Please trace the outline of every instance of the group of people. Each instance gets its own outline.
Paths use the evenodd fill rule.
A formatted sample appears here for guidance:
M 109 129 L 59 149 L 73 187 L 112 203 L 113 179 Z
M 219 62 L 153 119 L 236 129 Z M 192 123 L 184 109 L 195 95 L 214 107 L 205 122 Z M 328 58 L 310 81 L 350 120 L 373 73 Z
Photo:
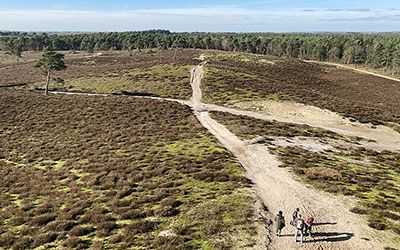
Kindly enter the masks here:
M 292 220 L 291 218 L 290 224 L 295 227 L 295 242 L 298 242 L 298 238 L 300 235 L 300 242 L 303 243 L 303 239 L 304 235 L 308 235 L 312 238 L 312 226 L 314 222 L 314 218 L 312 216 L 308 216 L 305 220 L 303 217 L 300 212 L 300 208 L 296 208 L 292 215 Z M 276 234 L 277 236 L 281 236 L 282 231 L 285 226 L 285 219 L 282 211 L 278 211 L 280 212 L 276 215 L 275 221 L 276 229 Z

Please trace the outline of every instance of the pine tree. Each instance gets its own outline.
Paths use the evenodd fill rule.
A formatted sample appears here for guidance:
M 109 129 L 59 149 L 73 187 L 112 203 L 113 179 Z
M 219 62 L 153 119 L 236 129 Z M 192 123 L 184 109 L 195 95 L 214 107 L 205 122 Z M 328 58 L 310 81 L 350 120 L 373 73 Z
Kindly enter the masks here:
M 372 63 L 373 67 L 378 68 L 383 68 L 385 64 L 386 59 L 385 58 L 385 46 L 381 43 L 380 42 L 374 46 L 373 54 L 371 56 Z
M 35 66 L 36 67 L 40 69 L 43 75 L 46 75 L 46 81 L 45 90 L 46 96 L 48 93 L 48 88 L 51 77 L 51 72 L 56 71 L 65 70 L 67 67 L 64 62 L 64 55 L 53 51 L 45 51 L 42 55 L 42 56 L 38 61 Z

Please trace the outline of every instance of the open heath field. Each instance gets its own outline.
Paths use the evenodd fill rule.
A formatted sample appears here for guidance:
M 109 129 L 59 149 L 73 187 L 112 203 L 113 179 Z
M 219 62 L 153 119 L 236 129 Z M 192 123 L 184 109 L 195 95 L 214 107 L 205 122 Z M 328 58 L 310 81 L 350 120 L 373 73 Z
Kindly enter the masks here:
M 363 74 L 332 66 L 270 56 L 264 56 L 225 52 L 210 52 L 205 54 L 208 61 L 203 86 L 204 102 L 226 105 L 230 105 L 240 102 L 271 100 L 287 100 L 327 109 L 365 123 L 371 123 L 376 125 L 388 122 L 400 123 L 400 86 L 399 82 L 367 74 Z
M 1 180 L 0 227 L 0 247 L 6 249 L 60 248 L 125 249 L 196 249 L 201 247 L 222 249 L 233 246 L 251 246 L 255 244 L 256 230 L 254 219 L 255 209 L 255 195 L 240 165 L 198 122 L 187 107 L 171 102 L 113 97 L 105 98 L 57 95 L 47 96 L 26 91 L 2 89 L 0 101 L 0 176 Z
M 92 53 L 68 53 L 65 58 L 66 71 L 54 72 L 51 78 L 49 95 L 43 94 L 45 78 L 34 65 L 40 56 L 32 51 L 21 63 L 11 62 L 8 55 L 1 54 L 0 58 L 6 58 L 0 66 L 0 191 L 0 248 L 9 249 L 53 248 L 130 249 L 381 249 L 394 249 L 400 243 L 400 172 L 400 135 L 399 82 L 379 76 L 297 59 L 241 53 L 191 49 L 149 50 L 111 51 Z M 314 237 L 307 236 L 305 247 L 294 242 L 291 228 L 288 224 L 283 237 L 274 237 L 274 215 L 283 209 L 289 225 L 290 212 L 299 206 L 304 216 L 313 216 L 316 220 Z

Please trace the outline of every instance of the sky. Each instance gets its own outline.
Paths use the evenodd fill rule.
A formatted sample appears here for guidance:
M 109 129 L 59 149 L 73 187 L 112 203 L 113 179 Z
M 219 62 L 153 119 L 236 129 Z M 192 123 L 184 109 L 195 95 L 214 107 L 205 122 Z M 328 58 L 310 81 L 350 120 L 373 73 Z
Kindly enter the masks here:
M 400 0 L 241 0 L 200 0 L 196 1 L 188 0 L 106 0 L 71 0 L 67 1 L 53 0 L 0 0 L 0 30 L 27 31 L 131 31 L 155 29 L 165 29 L 177 32 L 197 31 L 214 32 L 383 32 L 400 31 Z

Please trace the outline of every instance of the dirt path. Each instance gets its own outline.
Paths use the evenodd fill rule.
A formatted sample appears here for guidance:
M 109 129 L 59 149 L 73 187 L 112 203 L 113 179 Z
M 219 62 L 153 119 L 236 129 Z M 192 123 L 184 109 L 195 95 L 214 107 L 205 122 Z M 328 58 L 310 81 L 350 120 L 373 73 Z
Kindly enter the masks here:
M 203 105 L 201 102 L 202 98 L 202 90 L 201 92 L 200 84 L 193 84 L 195 83 L 199 83 L 203 77 L 204 74 L 203 67 L 207 62 L 205 61 L 199 65 L 198 66 L 193 68 L 191 72 L 191 82 L 192 90 L 193 94 L 191 99 L 190 100 L 192 103 L 193 107 L 197 110 L 201 109 Z
M 163 101 L 168 101 L 175 102 L 179 103 L 183 105 L 189 105 L 193 102 L 178 99 L 170 98 L 159 97 L 147 96 L 130 95 L 118 94 L 119 95 L 113 94 L 99 94 L 93 93 L 75 92 L 55 91 L 49 91 L 50 94 L 67 95 L 76 95 L 89 96 L 108 97 L 115 96 L 140 99 L 149 99 Z M 44 91 L 37 91 L 41 93 Z
M 329 111 L 321 110 L 313 106 L 313 112 L 318 113 L 318 119 L 313 119 L 308 115 L 299 115 L 303 110 L 298 110 L 295 112 L 286 112 L 283 107 L 275 110 L 270 110 L 263 112 L 257 112 L 209 104 L 201 104 L 201 110 L 206 111 L 217 111 L 226 112 L 237 115 L 242 115 L 263 120 L 271 121 L 275 120 L 281 122 L 300 124 L 305 124 L 317 128 L 321 128 L 347 136 L 361 137 L 368 140 L 372 140 L 371 142 L 365 141 L 359 142 L 366 148 L 379 151 L 383 150 L 400 151 L 400 133 L 392 129 L 385 126 L 379 126 L 375 127 L 357 122 L 352 122 L 348 119 L 340 116 Z M 250 107 L 258 107 L 263 111 L 263 102 L 251 103 L 251 105 L 241 104 L 243 108 Z
M 275 237 L 271 248 L 276 249 L 383 249 L 385 236 L 391 233 L 380 233 L 369 228 L 361 217 L 349 212 L 350 202 L 342 197 L 324 193 L 308 187 L 292 178 L 286 170 L 278 167 L 279 163 L 269 152 L 267 147 L 257 144 L 249 145 L 230 132 L 227 128 L 210 117 L 208 110 L 219 109 L 226 112 L 225 108 L 211 105 L 205 105 L 201 103 L 201 92 L 200 88 L 204 63 L 193 69 L 192 82 L 193 96 L 191 100 L 195 115 L 204 127 L 208 129 L 241 163 L 246 170 L 249 178 L 256 184 L 257 193 L 269 209 L 272 216 L 279 210 L 286 211 L 287 221 L 290 214 L 296 207 L 300 207 L 303 213 L 315 216 L 317 222 L 315 238 L 307 239 L 307 243 L 302 245 L 294 242 L 293 235 L 293 227 L 287 226 L 284 237 Z M 229 110 L 233 113 L 258 116 L 247 111 Z
M 315 63 L 325 65 L 335 66 L 341 68 L 350 70 L 361 73 L 366 74 L 377 76 L 383 78 L 384 78 L 395 81 L 400 82 L 400 79 L 383 75 L 377 73 L 371 72 L 367 70 L 359 69 L 349 66 L 341 64 L 329 62 L 324 62 L 309 60 L 303 60 L 306 62 L 311 63 Z

